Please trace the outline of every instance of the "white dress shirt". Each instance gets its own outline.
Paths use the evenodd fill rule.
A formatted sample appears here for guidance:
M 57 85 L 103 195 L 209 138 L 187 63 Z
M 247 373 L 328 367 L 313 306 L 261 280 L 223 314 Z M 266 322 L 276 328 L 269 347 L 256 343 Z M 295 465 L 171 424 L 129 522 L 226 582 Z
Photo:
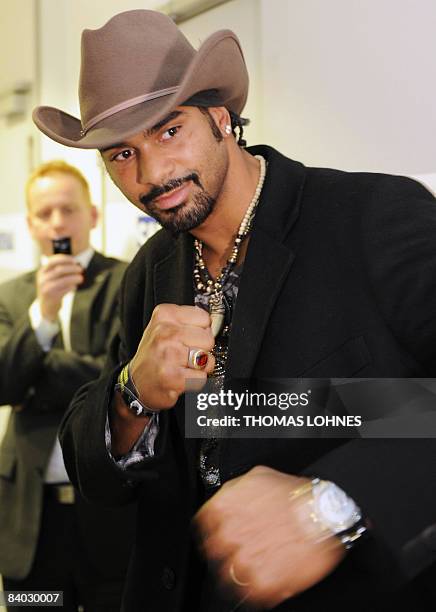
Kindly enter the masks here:
M 44 351 L 48 352 L 51 348 L 56 335 L 61 331 L 65 351 L 71 351 L 71 336 L 70 329 L 71 315 L 76 291 L 72 291 L 63 296 L 62 305 L 58 314 L 58 321 L 53 322 L 43 319 L 40 308 L 39 301 L 35 300 L 31 305 L 29 309 L 29 316 L 31 324 L 37 338 L 38 342 Z M 51 453 L 44 477 L 44 482 L 49 483 L 62 483 L 69 482 L 63 459 L 61 448 L 57 436 Z M 81 265 L 83 269 L 87 268 L 95 252 L 93 248 L 89 248 L 74 256 L 74 260 Z M 44 266 L 47 262 L 48 258 L 44 256 L 41 261 Z

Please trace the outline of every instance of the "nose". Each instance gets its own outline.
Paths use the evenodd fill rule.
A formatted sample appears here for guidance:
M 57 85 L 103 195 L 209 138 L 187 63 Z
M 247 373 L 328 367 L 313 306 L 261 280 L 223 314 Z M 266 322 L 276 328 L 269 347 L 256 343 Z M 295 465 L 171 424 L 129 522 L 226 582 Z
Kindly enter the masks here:
M 174 177 L 175 166 L 172 160 L 160 152 L 156 153 L 147 152 L 140 153 L 137 165 L 137 182 L 140 184 L 154 186 L 163 184 L 171 178 Z
M 65 226 L 65 217 L 61 210 L 54 210 L 51 215 L 50 219 L 50 223 L 53 230 L 55 230 L 58 234 Z

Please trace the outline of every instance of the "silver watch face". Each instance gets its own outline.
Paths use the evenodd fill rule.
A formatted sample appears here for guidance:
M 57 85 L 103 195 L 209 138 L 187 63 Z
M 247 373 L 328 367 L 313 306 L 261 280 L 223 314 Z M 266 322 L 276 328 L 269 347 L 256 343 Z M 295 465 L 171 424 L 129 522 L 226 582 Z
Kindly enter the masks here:
M 361 519 L 361 513 L 359 508 L 353 500 L 347 496 L 345 492 L 332 482 L 325 481 L 321 481 L 313 485 L 312 493 L 313 495 L 313 507 L 315 515 L 317 519 L 336 534 L 348 529 Z

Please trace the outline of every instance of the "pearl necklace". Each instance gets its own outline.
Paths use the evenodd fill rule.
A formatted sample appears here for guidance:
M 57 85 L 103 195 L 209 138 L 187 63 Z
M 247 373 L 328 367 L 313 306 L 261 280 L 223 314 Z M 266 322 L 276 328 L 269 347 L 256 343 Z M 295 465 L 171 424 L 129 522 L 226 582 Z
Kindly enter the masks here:
M 223 289 L 231 270 L 235 266 L 238 256 L 241 244 L 250 232 L 256 209 L 264 183 L 266 172 L 266 160 L 261 156 L 256 154 L 256 158 L 260 163 L 260 169 L 259 178 L 254 195 L 241 222 L 229 259 L 215 280 L 210 277 L 205 263 L 202 256 L 203 248 L 203 242 L 197 239 L 194 240 L 195 252 L 195 264 L 193 272 L 195 286 L 197 290 L 210 295 L 209 303 L 209 307 L 211 319 L 211 326 L 214 337 L 217 337 L 223 327 L 225 312 L 223 296 Z

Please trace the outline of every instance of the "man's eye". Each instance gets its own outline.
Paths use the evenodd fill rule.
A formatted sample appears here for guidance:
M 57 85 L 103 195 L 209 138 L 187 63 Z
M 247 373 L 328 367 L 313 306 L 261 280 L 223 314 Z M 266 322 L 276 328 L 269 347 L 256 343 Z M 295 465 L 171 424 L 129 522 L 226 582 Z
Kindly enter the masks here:
M 175 126 L 168 129 L 162 134 L 161 139 L 164 141 L 172 139 L 178 132 L 180 126 Z
M 122 161 L 120 162 L 127 160 L 131 158 L 133 154 L 133 151 L 129 149 L 126 149 L 114 155 L 111 159 L 111 161 Z

